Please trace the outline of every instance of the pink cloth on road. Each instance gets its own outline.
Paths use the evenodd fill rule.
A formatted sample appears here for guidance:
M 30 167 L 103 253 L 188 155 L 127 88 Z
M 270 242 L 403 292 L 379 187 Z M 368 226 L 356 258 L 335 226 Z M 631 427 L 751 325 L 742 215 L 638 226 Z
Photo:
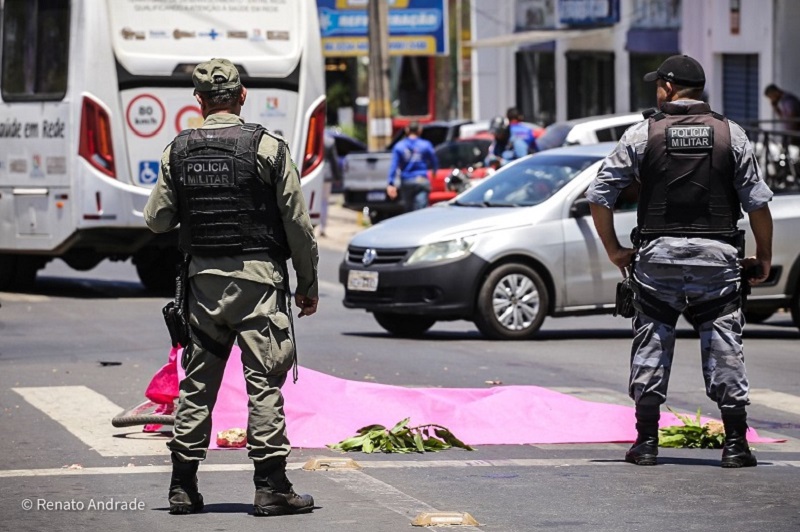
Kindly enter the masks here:
M 290 377 L 283 389 L 288 436 L 294 448 L 321 448 L 354 435 L 357 429 L 367 425 L 380 424 L 389 427 L 410 416 L 410 427 L 432 423 L 445 426 L 464 442 L 471 445 L 504 444 L 597 443 L 632 442 L 636 437 L 634 411 L 632 407 L 592 402 L 536 386 L 502 386 L 490 388 L 410 388 L 342 379 L 300 367 L 299 380 L 293 385 Z M 240 352 L 234 345 L 226 370 L 213 414 L 212 448 L 216 448 L 215 437 L 220 430 L 247 427 L 247 401 Z M 671 413 L 663 411 L 660 423 L 661 427 L 683 423 Z M 747 439 L 753 444 L 779 441 L 759 437 L 751 428 Z M 179 379 L 183 377 L 183 369 L 174 361 Z

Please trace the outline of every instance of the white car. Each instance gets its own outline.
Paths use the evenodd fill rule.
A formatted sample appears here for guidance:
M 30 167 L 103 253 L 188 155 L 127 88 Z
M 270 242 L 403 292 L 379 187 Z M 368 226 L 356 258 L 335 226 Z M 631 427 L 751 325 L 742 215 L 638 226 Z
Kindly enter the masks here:
M 470 320 L 490 339 L 524 339 L 533 337 L 547 316 L 610 313 L 614 308 L 616 283 L 621 279 L 619 270 L 610 262 L 595 229 L 584 194 L 604 158 L 615 144 L 607 143 L 547 150 L 513 162 L 447 203 L 391 218 L 356 235 L 349 243 L 347 254 L 340 267 L 340 282 L 345 285 L 344 307 L 369 311 L 383 328 L 400 337 L 421 335 L 438 320 Z M 767 282 L 753 288 L 744 313 L 749 321 L 764 320 L 780 308 L 790 308 L 796 325 L 800 328 L 800 240 L 796 236 L 800 221 L 800 194 L 779 194 L 770 203 L 774 224 L 773 267 Z M 617 203 L 614 226 L 623 245 L 631 246 L 629 236 L 637 221 L 636 203 Z M 753 254 L 755 244 L 748 230 L 746 251 Z M 749 230 L 746 217 L 739 224 L 742 229 Z
M 630 113 L 626 114 L 603 115 L 571 120 L 563 122 L 556 122 L 546 127 L 544 133 L 536 140 L 540 150 L 544 150 L 562 146 L 593 144 L 601 142 L 615 142 L 619 140 L 627 128 L 636 123 L 643 121 L 645 117 L 640 113 Z

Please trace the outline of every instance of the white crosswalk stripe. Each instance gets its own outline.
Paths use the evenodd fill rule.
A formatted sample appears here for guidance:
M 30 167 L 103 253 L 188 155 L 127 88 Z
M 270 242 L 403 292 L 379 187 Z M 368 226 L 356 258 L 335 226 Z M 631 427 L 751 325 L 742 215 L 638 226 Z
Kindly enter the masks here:
M 33 303 L 46 302 L 50 300 L 50 297 L 45 295 L 31 294 L 18 293 L 4 292 L 0 292 L 0 302 L 19 303 Z
M 800 396 L 771 390 L 755 388 L 750 390 L 750 398 L 752 404 L 800 416 Z M 632 406 L 632 401 L 626 393 L 604 388 L 578 387 L 550 387 L 549 389 L 590 401 L 628 406 Z
M 750 389 L 751 402 L 756 405 L 778 411 L 800 415 L 800 397 L 794 395 L 767 389 Z M 549 389 L 577 397 L 584 400 L 617 405 L 632 406 L 632 401 L 626 393 L 604 388 L 580 387 L 551 387 Z M 783 452 L 800 452 L 800 440 L 790 438 L 784 443 L 776 445 L 769 450 Z M 759 435 L 774 439 L 786 439 L 785 436 L 761 429 L 757 429 Z M 695 412 L 680 412 L 694 416 Z
M 800 416 L 800 397 L 790 394 L 775 391 L 768 389 L 754 389 L 750 391 L 751 403 L 760 405 L 768 408 L 785 412 Z
M 85 386 L 55 386 L 51 387 L 29 387 L 12 389 L 32 405 L 46 414 L 99 454 L 107 457 L 168 455 L 165 443 L 168 438 L 162 434 L 143 434 L 139 427 L 115 428 L 110 423 L 111 418 L 121 412 L 122 408 L 104 396 Z M 800 415 L 800 396 L 764 389 L 751 390 L 753 401 L 762 407 Z M 553 387 L 549 389 L 590 401 L 630 406 L 631 402 L 626 393 L 604 388 Z M 786 443 L 771 445 L 768 450 L 778 452 L 800 452 L 800 440 L 790 438 Z M 765 437 L 783 439 L 782 435 L 759 429 L 759 434 Z
M 166 437 L 162 435 L 142 433 L 140 427 L 116 428 L 111 425 L 111 419 L 124 410 L 103 395 L 85 386 L 52 386 L 42 387 L 12 388 L 15 392 L 21 395 L 26 401 L 46 414 L 99 454 L 106 457 L 167 455 Z

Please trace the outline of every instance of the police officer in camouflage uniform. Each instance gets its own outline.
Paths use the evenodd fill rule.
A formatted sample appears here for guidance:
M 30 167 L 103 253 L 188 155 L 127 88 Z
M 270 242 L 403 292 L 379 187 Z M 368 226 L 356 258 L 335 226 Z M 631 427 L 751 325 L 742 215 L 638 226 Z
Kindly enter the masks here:
M 655 465 L 658 448 L 658 428 L 660 405 L 665 402 L 675 342 L 675 325 L 682 312 L 699 332 L 703 373 L 707 396 L 719 406 L 726 434 L 722 458 L 722 467 L 746 467 L 757 465 L 745 437 L 748 385 L 742 348 L 742 283 L 759 284 L 768 278 L 771 262 L 772 220 L 768 204 L 773 194 L 763 180 L 748 139 L 740 126 L 715 113 L 701 99 L 706 78 L 700 64 L 688 56 L 673 56 L 643 79 L 656 82 L 659 111 L 646 120 L 629 128 L 602 166 L 586 194 L 589 199 L 595 226 L 611 261 L 623 271 L 632 266 L 635 314 L 629 392 L 636 405 L 637 440 L 625 456 L 626 461 L 640 465 Z M 637 232 L 632 239 L 637 249 L 622 247 L 614 230 L 613 209 L 622 189 L 640 185 Z M 755 256 L 743 258 L 741 236 L 736 226 L 742 209 L 747 212 L 756 243 Z M 741 273 L 749 269 L 758 270 L 748 281 Z
M 284 140 L 256 124 L 247 124 L 238 117 L 247 95 L 234 65 L 226 59 L 214 59 L 198 65 L 193 72 L 194 92 L 205 120 L 200 129 L 182 131 L 163 153 L 157 184 L 150 196 L 144 212 L 146 224 L 155 232 L 166 232 L 179 225 L 179 247 L 190 255 L 188 303 L 192 343 L 186 348 L 182 362 L 186 375 L 181 384 L 173 438 L 168 444 L 173 465 L 169 494 L 169 511 L 173 514 L 195 513 L 203 509 L 203 499 L 197 488 L 196 472 L 210 445 L 212 412 L 232 344 L 236 340 L 241 350 L 249 403 L 247 446 L 255 465 L 254 482 L 256 487 L 254 513 L 259 516 L 312 511 L 313 497 L 295 494 L 285 472 L 290 445 L 287 437 L 281 388 L 296 361 L 290 314 L 287 261 L 290 257 L 298 278 L 295 299 L 301 317 L 315 314 L 318 302 L 318 252 L 296 169 Z

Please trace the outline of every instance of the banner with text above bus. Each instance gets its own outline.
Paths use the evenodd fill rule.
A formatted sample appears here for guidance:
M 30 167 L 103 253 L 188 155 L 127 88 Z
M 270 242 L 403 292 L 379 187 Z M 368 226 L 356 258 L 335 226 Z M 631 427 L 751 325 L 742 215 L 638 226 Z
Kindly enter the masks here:
M 448 12 L 446 0 L 387 0 L 389 4 L 388 22 L 389 28 L 389 54 L 396 56 L 414 55 L 421 56 L 448 55 Z M 323 53 L 326 57 L 368 56 L 368 0 L 317 0 L 322 41 Z

